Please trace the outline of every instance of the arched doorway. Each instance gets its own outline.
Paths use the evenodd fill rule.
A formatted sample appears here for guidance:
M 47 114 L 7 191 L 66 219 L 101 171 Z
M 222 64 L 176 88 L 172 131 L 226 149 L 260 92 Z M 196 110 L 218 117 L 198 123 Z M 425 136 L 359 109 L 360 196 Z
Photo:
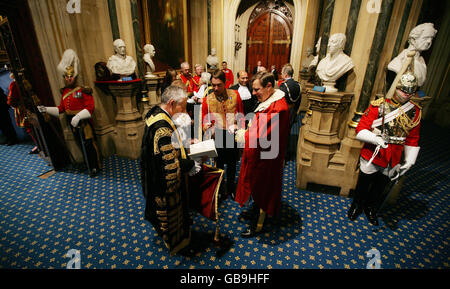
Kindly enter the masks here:
M 261 61 L 263 66 L 269 71 L 274 64 L 279 73 L 282 66 L 289 62 L 290 58 L 292 31 L 292 14 L 287 6 L 264 1 L 254 9 L 249 21 L 247 36 L 247 49 L 246 66 L 248 71 L 253 75 L 253 68 L 256 67 L 258 61 Z

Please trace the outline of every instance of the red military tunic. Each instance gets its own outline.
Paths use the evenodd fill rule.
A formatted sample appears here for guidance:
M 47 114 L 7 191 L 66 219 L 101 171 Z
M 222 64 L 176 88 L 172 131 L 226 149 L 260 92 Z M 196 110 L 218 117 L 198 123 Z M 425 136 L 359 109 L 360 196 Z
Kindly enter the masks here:
M 73 88 L 66 87 L 61 90 L 62 92 L 62 97 L 60 105 L 58 107 L 60 113 L 66 112 L 69 114 L 75 114 L 84 109 L 87 109 L 91 115 L 93 115 L 95 107 L 91 88 L 85 88 L 79 87 Z
M 232 71 L 229 69 L 223 70 L 224 74 L 225 72 L 226 80 L 225 87 L 228 89 L 234 82 L 234 77 Z
M 245 134 L 245 146 L 242 158 L 238 185 L 236 195 L 236 200 L 242 208 L 251 195 L 258 207 L 270 215 L 277 215 L 280 209 L 281 203 L 282 178 L 283 174 L 283 166 L 289 129 L 289 113 L 288 106 L 282 91 L 276 89 L 276 93 L 263 103 L 256 109 L 256 113 Z M 262 159 L 262 152 L 268 152 L 274 149 L 273 145 L 278 146 L 278 153 L 275 158 Z M 268 148 L 262 148 L 261 140 L 270 141 L 271 146 Z M 279 131 L 278 140 L 271 138 L 277 136 L 272 133 Z M 278 115 L 278 120 L 274 119 L 274 115 Z
M 380 148 L 379 152 L 373 160 L 373 164 L 386 168 L 390 162 L 390 167 L 393 167 L 400 163 L 404 145 L 413 146 L 418 146 L 420 127 L 420 122 L 418 125 L 411 129 L 406 137 L 404 144 L 389 144 L 387 149 Z M 372 132 L 372 122 L 379 118 L 379 111 L 380 105 L 373 101 L 362 117 L 356 129 L 356 133 L 358 133 L 362 130 L 366 129 Z M 371 159 L 376 147 L 375 145 L 366 142 L 360 153 L 363 158 L 367 160 Z M 416 105 L 411 109 L 415 110 L 415 121 L 420 115 L 420 108 Z M 389 98 L 385 102 L 390 103 Z
M 238 92 L 239 91 L 231 90 L 227 89 L 226 91 L 228 98 L 221 102 L 217 98 L 213 92 L 207 95 L 203 101 L 202 106 L 202 126 L 211 121 L 215 121 L 215 127 L 219 129 L 225 130 L 238 121 L 236 114 L 242 114 L 244 117 L 243 103 Z M 243 117 L 240 121 L 240 127 L 243 127 L 244 123 Z M 230 117 L 232 113 L 233 117 Z
M 192 78 L 192 77 L 187 78 L 182 74 L 180 74 L 180 78 L 185 85 L 187 89 L 187 93 L 193 93 L 195 91 L 195 87 L 194 82 Z

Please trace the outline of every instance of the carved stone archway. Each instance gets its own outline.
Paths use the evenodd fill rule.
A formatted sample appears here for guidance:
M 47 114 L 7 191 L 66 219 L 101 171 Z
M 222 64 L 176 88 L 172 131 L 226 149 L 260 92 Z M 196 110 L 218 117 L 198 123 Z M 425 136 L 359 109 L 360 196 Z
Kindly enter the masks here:
M 294 77 L 297 78 L 300 67 L 301 54 L 306 22 L 307 0 L 293 0 L 294 4 L 294 15 L 292 44 L 291 51 L 290 62 L 293 66 L 294 70 Z M 224 1 L 224 11 L 228 12 L 224 14 L 223 23 L 223 58 L 228 60 L 229 67 L 234 71 L 236 71 L 242 68 L 235 66 L 234 47 L 235 35 L 234 31 L 236 22 L 236 16 L 241 0 L 232 0 L 230 1 Z M 244 44 L 242 50 L 246 49 Z

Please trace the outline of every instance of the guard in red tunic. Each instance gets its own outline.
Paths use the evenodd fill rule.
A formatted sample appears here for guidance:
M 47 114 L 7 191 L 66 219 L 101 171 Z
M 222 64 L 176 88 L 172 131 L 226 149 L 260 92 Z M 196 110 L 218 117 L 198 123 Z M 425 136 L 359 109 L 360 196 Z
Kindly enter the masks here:
M 226 78 L 225 87 L 227 90 L 234 82 L 234 78 L 232 70 L 227 68 L 227 63 L 228 62 L 224 61 L 222 63 L 222 70 L 225 74 Z
M 100 156 L 95 142 L 93 126 L 91 119 L 95 107 L 91 88 L 76 86 L 78 58 L 73 50 L 69 49 L 63 54 L 63 59 L 58 67 L 61 71 L 61 65 L 65 66 L 64 68 L 65 87 L 61 89 L 62 97 L 59 107 L 52 107 L 38 106 L 38 110 L 42 113 L 47 113 L 53 116 L 58 117 L 60 113 L 65 113 L 68 124 L 74 134 L 76 140 L 79 144 L 86 164 L 91 177 L 97 175 L 100 168 Z M 67 66 L 67 57 L 70 56 L 75 59 Z
M 413 101 L 417 98 L 417 77 L 409 71 L 400 77 L 399 85 L 391 99 L 383 98 L 373 101 L 362 117 L 356 129 L 357 139 L 365 143 L 360 154 L 360 172 L 352 204 L 348 212 L 349 219 L 354 221 L 363 210 L 369 222 L 373 225 L 378 225 L 377 212 L 386 186 L 392 181 L 396 180 L 407 172 L 416 161 L 420 147 L 418 147 L 421 115 L 422 111 L 420 106 Z M 402 152 L 404 157 L 402 162 Z
M 250 227 L 241 233 L 241 237 L 250 238 L 261 232 L 266 214 L 276 216 L 279 212 L 281 204 L 282 177 L 287 138 L 289 131 L 289 112 L 284 92 L 274 88 L 275 82 L 273 74 L 266 72 L 260 72 L 254 76 L 252 86 L 254 94 L 260 103 L 255 110 L 255 115 L 249 124 L 247 130 L 240 129 L 236 133 L 236 140 L 240 143 L 246 142 L 242 158 L 238 185 L 236 195 L 236 200 L 241 206 L 245 206 L 250 196 L 254 199 L 254 204 L 250 212 L 244 212 L 240 215 L 246 219 L 254 219 Z

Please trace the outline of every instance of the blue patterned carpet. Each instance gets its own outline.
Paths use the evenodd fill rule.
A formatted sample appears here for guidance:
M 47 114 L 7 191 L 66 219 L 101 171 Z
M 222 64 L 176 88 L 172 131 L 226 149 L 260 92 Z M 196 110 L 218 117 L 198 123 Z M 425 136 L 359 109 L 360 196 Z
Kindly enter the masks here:
M 222 234 L 228 236 L 235 244 L 222 258 L 216 257 L 216 250 L 212 245 L 200 255 L 190 258 L 178 256 L 170 257 L 161 241 L 149 223 L 143 220 L 144 202 L 140 187 L 138 162 L 112 156 L 104 161 L 104 169 L 98 177 L 91 179 L 85 173 L 72 169 L 57 173 L 44 181 L 37 177 L 50 169 L 45 162 L 35 155 L 28 155 L 32 145 L 0 146 L 0 268 L 65 268 L 69 259 L 66 255 L 71 248 L 81 251 L 81 268 L 180 268 L 236 269 L 277 268 L 297 269 L 308 268 L 355 268 L 364 269 L 371 258 L 366 255 L 369 250 L 377 249 L 381 256 L 381 268 L 449 268 L 449 203 L 450 134 L 448 130 L 444 133 L 431 124 L 425 124 L 422 130 L 421 151 L 417 163 L 408 174 L 398 203 L 384 211 L 380 228 L 373 228 L 362 214 L 356 222 L 349 221 L 345 215 L 352 200 L 342 197 L 295 189 L 295 161 L 288 162 L 285 168 L 282 211 L 277 222 L 272 222 L 267 226 L 268 232 L 252 239 L 243 239 L 238 235 L 247 225 L 238 218 L 241 211 L 238 205 L 229 199 L 222 203 L 220 221 Z M 193 230 L 214 232 L 215 224 L 196 214 Z

